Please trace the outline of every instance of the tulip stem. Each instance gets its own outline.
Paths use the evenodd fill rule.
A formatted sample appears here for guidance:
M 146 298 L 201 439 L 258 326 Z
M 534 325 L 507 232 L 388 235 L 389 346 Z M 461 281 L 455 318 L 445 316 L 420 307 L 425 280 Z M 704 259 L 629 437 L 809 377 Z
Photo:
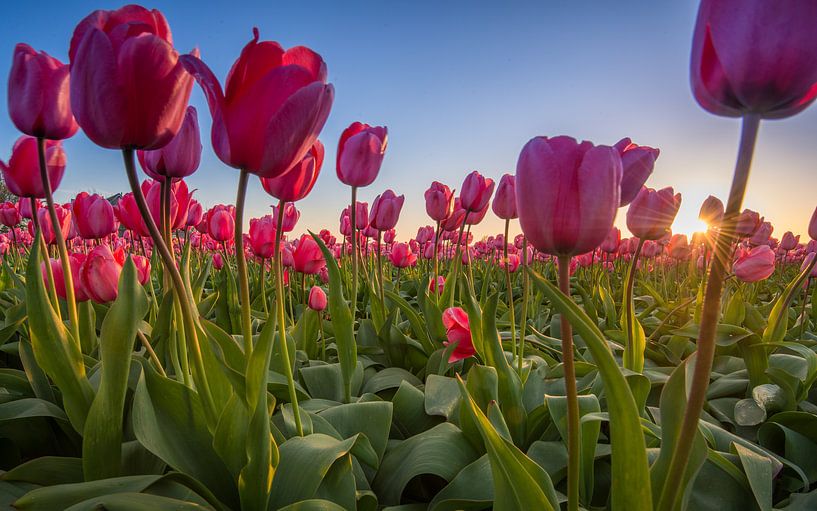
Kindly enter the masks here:
M 580 445 L 580 431 L 578 398 L 573 353 L 572 327 L 566 315 L 562 314 L 560 318 L 561 322 L 562 356 L 567 405 L 567 451 L 568 455 L 567 472 L 567 502 L 569 511 L 579 511 Z M 559 288 L 569 298 L 571 298 L 569 265 L 570 257 L 561 255 L 558 260 Z
M 59 299 L 56 291 L 56 287 L 53 273 L 46 245 L 39 221 L 36 214 L 36 198 L 30 198 L 32 214 L 31 220 L 34 226 L 34 236 L 38 239 L 34 242 L 40 243 L 41 251 L 45 256 L 45 263 L 47 282 L 51 303 L 59 320 L 62 321 L 62 317 L 59 304 Z
M 465 228 L 465 219 L 460 227 L 458 236 L 456 240 L 456 245 L 453 262 L 452 260 L 453 270 L 451 277 L 453 280 L 451 288 L 452 292 L 450 296 L 450 302 L 448 307 L 454 307 L 454 296 L 457 289 L 457 282 L 461 265 L 460 246 Z
M 122 150 L 125 169 L 135 201 L 142 217 L 164 264 L 165 270 L 170 276 L 180 302 L 185 331 L 193 349 L 193 354 L 195 369 L 194 380 L 196 384 L 196 389 L 203 401 L 203 406 L 209 426 L 215 428 L 218 418 L 215 403 L 206 378 L 202 353 L 198 338 L 197 324 L 192 305 L 193 301 L 176 266 L 175 259 L 164 242 L 161 234 L 152 216 L 140 187 L 136 171 L 134 159 L 134 149 L 127 148 Z
M 715 351 L 715 335 L 721 308 L 721 296 L 731 245 L 735 236 L 736 219 L 740 212 L 750 172 L 751 164 L 761 118 L 755 114 L 746 114 L 743 118 L 742 132 L 733 179 L 721 229 L 717 239 L 706 286 L 697 349 L 695 353 L 694 369 L 684 416 L 658 504 L 658 511 L 669 511 L 675 508 L 678 499 L 685 489 L 684 478 L 703 406 L 706 398 Z M 665 438 L 662 443 L 671 441 Z
M 527 239 L 524 237 L 522 252 L 522 266 L 523 292 L 520 323 L 520 337 L 517 370 L 521 379 L 523 373 L 523 363 L 525 343 L 528 307 L 529 285 L 527 266 Z
M 289 349 L 286 336 L 284 301 L 284 294 L 283 289 L 284 285 L 281 243 L 285 201 L 280 200 L 278 206 L 277 228 L 275 234 L 274 258 L 275 264 L 276 292 L 277 296 L 276 305 L 278 317 L 279 339 L 280 351 L 283 367 L 287 381 L 289 397 L 292 406 L 296 429 L 298 436 L 304 436 L 299 407 L 292 368 L 289 356 Z
M 245 360 L 249 361 L 253 348 L 250 294 L 246 260 L 244 251 L 243 236 L 243 220 L 249 174 L 244 168 L 240 170 L 236 201 L 236 217 L 234 235 L 234 239 L 241 306 L 242 335 L 244 342 Z
M 516 335 L 515 316 L 513 291 L 508 254 L 508 239 L 510 219 L 506 219 L 504 233 L 503 256 L 507 288 L 507 293 L 509 309 L 509 316 L 511 327 L 511 333 L 512 337 L 511 342 L 512 353 L 514 357 L 519 356 L 521 361 L 521 352 L 518 353 L 516 342 Z M 487 285 L 484 281 L 482 285 Z M 518 366 L 521 367 L 521 362 Z
M 635 327 L 633 323 L 634 313 L 633 295 L 635 275 L 637 267 L 637 263 L 644 244 L 644 239 L 639 237 L 636 249 L 630 262 L 626 278 L 627 278 L 624 297 L 624 312 L 626 327 L 626 341 L 623 364 L 626 369 L 639 372 L 643 369 L 643 363 L 637 363 L 640 358 L 638 351 L 636 350 L 644 348 L 635 346 L 633 331 Z
M 65 291 L 65 301 L 69 316 L 71 332 L 78 350 L 81 346 L 79 326 L 79 321 L 70 262 L 61 226 L 55 208 L 49 175 L 47 170 L 45 141 L 44 137 L 38 137 L 37 141 L 40 175 L 55 238 L 59 253 L 63 274 L 63 280 Z M 32 208 L 32 216 L 36 216 L 36 211 Z M 46 262 L 50 269 L 50 261 L 46 261 Z
M 351 190 L 350 220 L 352 263 L 352 277 L 351 304 L 352 320 L 354 324 L 356 314 L 357 300 L 358 274 L 357 232 L 356 225 L 356 207 L 357 187 L 352 185 Z
M 438 285 L 437 283 L 439 271 L 438 262 L 438 246 L 440 234 L 440 223 L 439 219 L 436 223 L 433 251 L 433 275 L 432 286 L 434 299 L 436 304 L 439 305 L 439 298 Z
M 383 273 L 383 269 L 381 247 L 381 242 L 382 232 L 378 230 L 377 239 L 377 255 L 376 262 L 378 269 L 377 273 L 378 277 L 379 289 L 379 296 L 381 303 L 382 310 L 385 312 L 386 308 L 385 306 Z M 398 290 L 399 293 L 399 287 Z

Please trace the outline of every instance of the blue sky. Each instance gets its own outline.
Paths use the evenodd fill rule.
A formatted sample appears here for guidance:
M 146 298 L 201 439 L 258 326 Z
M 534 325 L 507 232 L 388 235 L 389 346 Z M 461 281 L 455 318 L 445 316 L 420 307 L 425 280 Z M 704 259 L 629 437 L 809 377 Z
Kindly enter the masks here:
M 513 172 L 520 149 L 532 136 L 564 134 L 609 145 L 627 135 L 637 143 L 659 147 L 662 152 L 648 186 L 674 186 L 684 197 L 674 230 L 689 233 L 702 227 L 696 216 L 702 200 L 711 193 L 725 200 L 731 178 L 740 122 L 710 115 L 696 105 L 688 85 L 689 50 L 697 3 L 691 0 L 610 2 L 596 1 L 480 2 L 403 1 L 215 2 L 177 0 L 146 2 L 145 7 L 161 9 L 169 21 L 177 48 L 184 53 L 196 46 L 221 81 L 251 34 L 252 26 L 259 26 L 262 39 L 278 40 L 283 46 L 306 45 L 322 54 L 337 92 L 333 110 L 321 136 L 327 148 L 325 166 L 312 194 L 298 205 L 302 212 L 299 230 L 326 227 L 336 231 L 340 210 L 347 204 L 349 191 L 336 178 L 334 165 L 337 140 L 344 127 L 356 120 L 389 126 L 390 141 L 379 179 L 360 193 L 367 201 L 388 187 L 407 196 L 397 235 L 406 238 L 427 222 L 422 195 L 433 179 L 459 189 L 465 174 L 475 169 L 497 180 L 504 172 Z M 776 236 L 788 229 L 804 234 L 815 206 L 817 110 L 813 107 L 792 119 L 763 122 L 745 206 L 758 210 L 776 225 Z M 97 1 L 14 3 L 4 5 L 0 25 L 0 70 L 9 71 L 14 43 L 25 42 L 66 62 L 68 43 L 75 24 L 94 9 L 120 7 L 121 2 Z M 95 147 L 81 132 L 65 143 L 69 166 L 56 198 L 67 201 L 82 189 L 108 194 L 128 188 L 118 152 Z M 190 101 L 198 108 L 205 148 L 201 169 L 188 180 L 204 205 L 234 202 L 237 172 L 218 161 L 209 145 L 210 116 L 198 86 Z M 17 135 L 4 101 L 0 102 L 0 158 L 6 159 Z M 253 216 L 266 215 L 272 202 L 256 180 L 251 180 L 247 211 Z M 503 224 L 489 213 L 477 235 L 499 232 Z M 2 79 L 0 94 L 6 96 L 6 79 Z M 616 222 L 624 226 L 624 209 Z

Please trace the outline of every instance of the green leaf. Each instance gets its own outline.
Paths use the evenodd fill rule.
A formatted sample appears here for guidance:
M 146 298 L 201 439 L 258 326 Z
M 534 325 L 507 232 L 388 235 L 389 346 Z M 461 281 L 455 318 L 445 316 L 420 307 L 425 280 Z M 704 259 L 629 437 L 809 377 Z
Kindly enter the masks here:
M 748 449 L 737 443 L 733 443 L 733 449 L 739 457 L 750 486 L 761 511 L 772 511 L 772 503 L 773 491 L 772 484 L 773 476 L 771 460 L 768 457 L 762 456 Z
M 581 480 L 580 491 L 584 502 L 589 503 L 593 495 L 594 483 L 594 463 L 596 448 L 600 431 L 600 421 L 581 421 L 581 446 L 580 457 L 581 463 L 580 467 Z M 567 447 L 567 398 L 563 396 L 553 396 L 545 395 L 545 401 L 552 418 L 563 440 Z M 591 394 L 578 396 L 579 412 L 580 421 L 586 414 L 602 412 L 597 396 Z

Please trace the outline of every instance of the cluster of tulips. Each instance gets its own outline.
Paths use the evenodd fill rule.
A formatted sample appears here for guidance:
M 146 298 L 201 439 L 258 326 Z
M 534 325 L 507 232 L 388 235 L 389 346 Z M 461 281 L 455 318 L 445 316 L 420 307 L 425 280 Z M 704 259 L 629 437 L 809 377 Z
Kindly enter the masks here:
M 338 178 L 351 192 L 336 229 L 297 235 L 298 202 L 310 194 L 324 163 L 324 145 L 317 139 L 331 111 L 335 91 L 322 57 L 307 47 L 284 48 L 254 32 L 222 84 L 196 51 L 179 55 L 163 13 L 135 5 L 92 13 L 79 22 L 70 40 L 68 65 L 23 43 L 15 47 L 7 94 L 11 120 L 22 133 L 0 170 L 7 188 L 20 201 L 0 203 L 0 503 L 19 509 L 394 509 L 591 509 L 638 510 L 814 509 L 817 504 L 817 406 L 812 387 L 817 378 L 817 264 L 817 209 L 810 220 L 807 241 L 789 231 L 776 240 L 772 223 L 742 205 L 760 120 L 785 118 L 804 110 L 817 96 L 817 6 L 811 0 L 702 0 L 692 45 L 691 84 L 697 103 L 713 114 L 741 118 L 744 126 L 727 204 L 710 195 L 699 211 L 709 230 L 690 236 L 671 233 L 682 195 L 647 187 L 660 151 L 625 139 L 608 146 L 564 136 L 531 138 L 521 150 L 515 172 L 495 181 L 474 170 L 463 179 L 458 192 L 435 180 L 424 194 L 429 224 L 403 242 L 395 234 L 405 197 L 387 189 L 368 204 L 358 194 L 377 180 L 387 148 L 388 129 L 354 121 L 340 136 L 335 167 Z M 98 146 L 120 151 L 131 191 L 109 198 L 82 192 L 66 205 L 53 201 L 68 163 L 62 142 L 80 130 Z M 195 81 L 203 90 L 212 117 L 211 146 L 220 161 L 239 172 L 235 204 L 204 207 L 184 181 L 200 167 L 202 148 L 197 111 L 187 103 Z M 255 179 L 276 202 L 269 215 L 245 219 L 246 190 Z M 477 240 L 471 231 L 490 211 L 505 222 L 504 232 Z M 623 207 L 630 239 L 612 224 Z M 523 234 L 509 236 L 516 219 Z

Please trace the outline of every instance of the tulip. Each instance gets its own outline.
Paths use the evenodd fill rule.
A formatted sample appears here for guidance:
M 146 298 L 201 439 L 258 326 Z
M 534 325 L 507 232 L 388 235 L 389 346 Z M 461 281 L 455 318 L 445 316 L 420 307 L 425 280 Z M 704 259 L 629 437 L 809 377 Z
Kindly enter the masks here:
M 354 187 L 362 187 L 370 185 L 377 177 L 384 157 L 388 139 L 388 131 L 386 127 L 374 126 L 358 122 L 354 122 L 343 131 L 340 138 L 337 153 L 336 171 L 338 179 L 345 184 Z
M 121 196 L 114 210 L 116 216 L 120 223 L 127 229 L 140 236 L 149 236 L 148 230 L 140 213 L 133 194 L 129 192 Z
M 118 282 L 125 260 L 124 250 L 120 248 L 113 252 L 105 245 L 99 245 L 90 252 L 81 266 L 79 274 L 81 284 L 87 295 L 97 303 L 107 303 L 116 299 L 118 292 Z
M 42 208 L 37 211 L 37 216 L 42 234 L 44 239 L 47 244 L 52 244 L 56 242 L 56 235 L 55 228 L 52 223 L 48 209 Z M 55 208 L 59 224 L 58 227 L 64 239 L 68 237 L 72 221 L 72 215 L 70 209 L 57 204 Z M 31 229 L 34 224 L 29 224 Z M 33 229 L 31 235 L 34 235 Z
M 441 275 L 436 277 L 436 286 L 435 284 L 435 280 L 433 279 L 429 281 L 429 292 L 439 295 L 443 293 L 445 285 L 445 277 Z
M 744 209 L 737 218 L 735 228 L 735 233 L 738 237 L 743 238 L 749 237 L 755 234 L 755 232 L 761 227 L 762 219 L 758 213 L 748 209 Z
M 113 11 L 97 10 L 86 17 L 75 28 L 69 50 L 71 77 L 70 88 L 72 108 L 77 121 L 91 140 L 102 147 L 114 148 L 158 149 L 169 143 L 181 127 L 192 86 L 193 79 L 183 68 L 177 51 L 173 48 L 170 28 L 161 12 L 134 5 L 129 5 Z
M 495 185 L 494 181 L 481 175 L 478 171 L 473 171 L 465 178 L 460 194 L 461 204 L 462 208 L 469 212 L 482 211 L 489 202 Z
M 37 139 L 27 136 L 21 136 L 14 144 L 8 164 L 0 160 L 0 172 L 10 192 L 19 197 L 34 198 L 46 198 L 40 173 Z M 56 190 L 59 186 L 65 170 L 66 158 L 61 142 L 48 140 L 45 145 L 46 167 L 52 190 Z
M 619 151 L 622 162 L 622 172 L 620 207 L 626 206 L 633 201 L 653 171 L 656 160 L 660 153 L 659 149 L 646 146 L 639 146 L 631 142 L 630 138 L 625 138 L 617 142 L 614 147 Z
M 146 285 L 150 279 L 151 272 L 150 258 L 144 256 L 138 255 L 130 255 L 131 258 L 136 268 L 136 272 L 137 280 L 140 285 Z
M 4 203 L 0 203 L 0 224 L 10 228 L 17 226 L 22 220 L 20 213 L 16 205 L 11 202 L 6 202 Z
M 817 3 L 806 1 L 770 2 L 763 0 L 703 0 L 700 5 L 693 39 L 691 65 L 691 82 L 695 99 L 706 110 L 716 115 L 739 117 L 749 113 L 765 118 L 784 118 L 800 112 L 812 103 L 817 96 L 817 33 L 813 30 L 817 23 Z
M 387 231 L 395 227 L 399 217 L 405 198 L 403 195 L 397 196 L 392 190 L 388 189 L 380 195 L 375 198 L 369 216 L 369 224 L 374 228 L 380 231 Z
M 723 218 L 724 212 L 724 207 L 722 202 L 716 197 L 709 195 L 702 204 L 699 214 L 699 219 L 711 226 L 717 226 Z
M 263 259 L 269 259 L 274 255 L 274 251 L 276 231 L 276 225 L 275 218 L 269 214 L 260 218 L 250 220 L 249 236 L 251 249 L 256 256 Z
M 766 245 L 760 245 L 741 255 L 733 264 L 733 271 L 738 279 L 744 282 L 757 282 L 765 279 L 772 275 L 775 269 L 775 255 L 772 249 Z
M 644 187 L 627 210 L 627 226 L 632 234 L 644 240 L 657 240 L 668 232 L 680 207 L 681 201 L 681 194 L 674 194 L 672 187 L 668 187 L 657 191 Z
M 683 234 L 674 234 L 668 246 L 669 256 L 678 260 L 686 259 L 691 253 L 691 249 L 689 245 L 687 236 Z
M 80 280 L 80 269 L 86 257 L 83 253 L 73 253 L 69 255 L 70 268 L 71 270 L 75 299 L 79 302 L 86 301 L 90 298 L 85 292 Z M 62 263 L 57 259 L 49 259 L 52 274 L 57 295 L 64 300 L 66 299 L 66 291 Z M 45 266 L 45 261 L 41 265 L 43 279 L 47 284 L 47 270 Z
M 77 195 L 72 204 L 73 216 L 79 235 L 84 239 L 97 239 L 102 238 L 114 232 L 116 227 L 115 220 L 114 209 L 110 202 L 100 195 L 96 194 L 91 195 L 86 192 L 82 192 Z
M 809 237 L 813 240 L 817 240 L 817 207 L 812 216 L 808 227 L 808 231 Z
M 163 183 L 155 180 L 144 180 L 141 186 L 142 193 L 145 197 L 152 217 L 155 224 L 159 226 L 163 226 L 163 209 L 164 205 L 163 194 Z M 171 193 L 169 199 L 169 220 L 171 224 L 178 214 L 179 205 L 174 194 Z
M 504 174 L 500 180 L 492 205 L 493 212 L 500 218 L 506 220 L 513 219 L 518 217 L 516 203 L 515 177 L 510 174 Z
M 408 244 L 404 243 L 397 243 L 392 246 L 389 256 L 391 262 L 396 268 L 400 269 L 416 265 L 417 257 L 411 250 Z
M 222 256 L 220 252 L 215 252 L 212 254 L 213 268 L 217 270 L 221 270 L 222 269 L 224 265 L 224 261 Z
M 186 223 L 186 227 L 194 227 L 198 225 L 202 220 L 204 215 L 203 208 L 201 204 L 195 200 L 191 200 L 187 215 Z
M 791 231 L 787 231 L 783 236 L 780 242 L 780 248 L 785 251 L 789 251 L 794 249 L 798 246 L 800 235 L 795 236 Z
M 179 179 L 186 177 L 194 173 L 198 169 L 200 162 L 202 149 L 196 108 L 188 106 L 181 127 L 171 141 L 161 148 L 147 151 L 141 150 L 137 152 L 138 160 L 143 170 L 152 178 L 160 182 L 166 178 Z
M 283 205 L 283 221 L 281 227 L 281 231 L 284 233 L 293 231 L 300 217 L 300 213 L 297 209 L 294 204 L 290 202 Z M 279 214 L 279 206 L 273 206 L 273 217 L 278 218 Z
M 216 205 L 208 211 L 205 219 L 207 227 L 208 234 L 215 240 L 223 243 L 233 238 L 235 227 L 235 219 L 233 211 L 227 206 L 221 205 Z
M 313 286 L 310 290 L 308 297 L 308 307 L 315 311 L 320 312 L 326 309 L 327 305 L 327 296 L 321 287 L 317 286 Z
M 78 128 L 71 109 L 69 95 L 69 67 L 44 52 L 37 52 L 27 44 L 18 43 L 14 51 L 8 85 L 8 109 L 12 121 L 20 131 L 30 136 L 54 140 L 68 139 L 75 134 Z
M 442 316 L 443 324 L 446 330 L 446 334 L 447 340 L 443 344 L 447 347 L 453 344 L 454 348 L 449 357 L 448 363 L 453 363 L 474 356 L 476 352 L 473 346 L 468 315 L 461 307 L 452 307 L 446 309 Z
M 521 152 L 517 165 L 516 182 L 517 205 L 521 227 L 528 241 L 536 248 L 546 253 L 566 256 L 584 253 L 594 249 L 604 240 L 613 224 L 620 199 L 619 195 L 622 173 L 621 159 L 614 147 L 594 146 L 589 142 L 578 143 L 575 139 L 563 136 L 554 138 L 537 137 L 528 142 Z
M 279 199 L 284 202 L 294 202 L 303 199 L 310 193 L 315 184 L 321 169 L 324 157 L 324 145 L 317 139 L 313 145 L 303 158 L 284 174 L 274 178 L 260 178 L 262 186 L 270 195 Z
M 760 225 L 756 229 L 754 233 L 749 240 L 749 244 L 755 246 L 768 244 L 774 229 L 770 222 L 765 222 L 760 219 Z
M 600 246 L 601 250 L 609 254 L 615 253 L 618 249 L 619 245 L 621 242 L 621 232 L 618 228 L 614 226 L 610 230 L 604 240 Z
M 305 274 L 313 275 L 320 272 L 321 268 L 325 267 L 326 262 L 318 244 L 309 234 L 304 234 L 300 239 L 296 248 L 292 253 L 293 265 L 296 271 Z
M 450 216 L 453 211 L 454 203 L 454 195 L 448 186 L 434 180 L 429 188 L 424 194 L 427 215 L 434 221 L 441 222 Z

